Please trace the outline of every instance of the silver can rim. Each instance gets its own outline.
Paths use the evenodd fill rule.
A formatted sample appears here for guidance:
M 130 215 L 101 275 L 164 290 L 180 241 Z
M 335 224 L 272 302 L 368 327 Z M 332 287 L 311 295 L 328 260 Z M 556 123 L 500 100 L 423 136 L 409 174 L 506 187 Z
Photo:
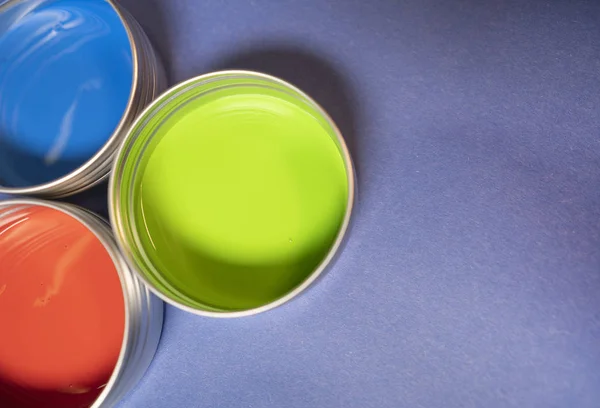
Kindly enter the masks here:
M 154 294 L 165 302 L 179 309 L 199 316 L 219 318 L 234 318 L 250 316 L 265 312 L 278 307 L 294 299 L 307 289 L 323 275 L 343 246 L 350 226 L 355 203 L 356 189 L 356 171 L 347 144 L 339 128 L 327 112 L 311 97 L 303 91 L 283 79 L 264 73 L 247 70 L 221 70 L 200 75 L 181 82 L 165 91 L 143 110 L 132 124 L 116 154 L 109 180 L 108 197 L 108 207 L 110 219 L 116 240 L 127 263 L 137 276 Z M 193 308 L 171 298 L 155 287 L 139 269 L 140 267 L 134 259 L 132 248 L 126 237 L 122 213 L 118 204 L 118 191 L 121 185 L 121 174 L 118 173 L 120 160 L 126 153 L 128 146 L 134 137 L 133 131 L 145 120 L 147 115 L 166 100 L 171 93 L 177 92 L 197 82 L 209 81 L 232 75 L 236 76 L 243 75 L 271 81 L 288 88 L 297 93 L 314 107 L 321 114 L 333 131 L 340 147 L 346 171 L 348 187 L 348 196 L 344 218 L 333 245 L 316 269 L 299 285 L 283 296 L 273 301 L 258 307 L 244 310 L 230 311 L 212 311 Z
M 107 383 L 90 408 L 101 408 L 109 396 L 123 372 L 126 364 L 126 358 L 132 337 L 131 331 L 132 327 L 131 322 L 135 307 L 131 304 L 133 300 L 125 287 L 126 275 L 132 275 L 132 272 L 127 263 L 123 258 L 115 241 L 111 235 L 107 223 L 105 231 L 90 223 L 88 217 L 105 224 L 107 222 L 97 215 L 83 208 L 70 204 L 48 201 L 37 199 L 9 199 L 0 201 L 0 210 L 12 206 L 41 206 L 59 211 L 77 220 L 96 236 L 102 244 L 112 259 L 120 279 L 124 299 L 125 319 L 125 324 L 123 338 L 118 359 Z
M 120 143 L 119 136 L 125 129 L 134 106 L 137 92 L 139 86 L 139 60 L 140 56 L 134 34 L 123 13 L 113 0 L 103 0 L 110 5 L 116 14 L 125 30 L 128 38 L 132 54 L 132 67 L 133 71 L 132 84 L 129 94 L 129 98 L 125 109 L 117 126 L 101 148 L 89 159 L 83 164 L 74 170 L 56 179 L 46 183 L 24 187 L 8 187 L 0 185 L 0 193 L 15 195 L 36 195 L 51 194 L 53 190 L 64 185 L 72 182 L 83 176 L 91 170 L 108 154 L 112 151 L 116 151 Z M 23 0 L 10 0 L 0 6 L 0 13 L 15 3 L 25 1 Z M 107 174 L 88 184 L 86 188 L 92 187 L 105 179 Z

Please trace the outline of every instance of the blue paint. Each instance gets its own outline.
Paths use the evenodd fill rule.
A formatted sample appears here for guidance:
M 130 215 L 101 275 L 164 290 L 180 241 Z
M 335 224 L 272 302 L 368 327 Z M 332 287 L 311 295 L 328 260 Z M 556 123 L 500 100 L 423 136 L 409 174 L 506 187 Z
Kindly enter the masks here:
M 58 178 L 76 169 L 89 159 L 104 145 L 119 123 L 127 105 L 133 81 L 132 52 L 126 31 L 114 9 L 105 0 L 53 0 L 44 2 L 17 19 L 14 11 L 0 15 L 0 185 L 11 187 L 23 187 L 41 184 Z M 33 5 L 41 3 L 29 0 L 26 4 Z

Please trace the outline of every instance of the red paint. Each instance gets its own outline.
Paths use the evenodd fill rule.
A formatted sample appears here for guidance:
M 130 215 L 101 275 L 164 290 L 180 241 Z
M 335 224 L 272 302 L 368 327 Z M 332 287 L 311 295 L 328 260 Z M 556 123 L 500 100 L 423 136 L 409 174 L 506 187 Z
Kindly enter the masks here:
M 7 210 L 0 210 L 0 407 L 37 408 L 88 408 L 98 396 L 112 374 L 120 352 L 125 326 L 125 313 L 123 296 L 119 277 L 110 256 L 96 236 L 77 220 L 57 210 L 39 206 L 30 206 L 11 213 Z

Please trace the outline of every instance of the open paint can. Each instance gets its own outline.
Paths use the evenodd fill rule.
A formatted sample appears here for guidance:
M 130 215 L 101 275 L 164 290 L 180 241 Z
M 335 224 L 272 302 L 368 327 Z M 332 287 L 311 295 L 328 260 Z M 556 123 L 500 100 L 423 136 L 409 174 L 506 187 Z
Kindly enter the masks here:
M 116 159 L 109 187 L 109 209 L 116 237 L 129 264 L 158 296 L 181 309 L 205 316 L 230 317 L 249 315 L 276 307 L 298 295 L 321 275 L 341 246 L 352 213 L 355 186 L 353 165 L 343 137 L 331 119 L 319 105 L 303 92 L 282 80 L 263 74 L 245 71 L 222 71 L 201 76 L 179 84 L 162 95 L 143 112 L 131 128 Z
M 156 351 L 162 330 L 163 304 L 133 275 L 122 257 L 106 222 L 86 210 L 71 205 L 33 200 L 9 200 L 0 202 L 0 320 L 2 327 L 0 338 L 0 406 L 19 408 L 67 408 L 112 407 L 133 387 L 146 371 Z
M 70 195 L 89 188 L 107 177 L 116 151 L 128 128 L 144 107 L 166 88 L 165 75 L 151 44 L 139 25 L 130 14 L 111 0 L 7 0 L 0 5 L 0 193 L 43 196 L 55 198 Z

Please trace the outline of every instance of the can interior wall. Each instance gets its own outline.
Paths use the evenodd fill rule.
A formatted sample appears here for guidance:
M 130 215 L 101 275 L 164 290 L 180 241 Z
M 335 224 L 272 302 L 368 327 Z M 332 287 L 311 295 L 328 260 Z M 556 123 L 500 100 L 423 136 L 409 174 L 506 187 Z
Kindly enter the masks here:
M 68 215 L 78 221 L 94 234 L 102 244 L 111 258 L 118 274 L 122 289 L 125 309 L 125 328 L 120 353 L 116 364 L 108 383 L 90 408 L 107 408 L 116 405 L 137 383 L 142 377 L 151 363 L 158 346 L 162 330 L 164 306 L 163 302 L 151 293 L 147 288 L 131 271 L 120 253 L 108 224 L 98 216 L 82 208 L 73 205 L 33 199 L 13 199 L 0 202 L 0 211 L 11 212 L 34 206 L 40 206 L 56 210 Z
M 23 187 L 12 187 L 0 185 L 0 194 L 27 195 L 49 198 L 59 198 L 75 194 L 90 188 L 106 179 L 110 171 L 115 154 L 129 127 L 140 112 L 167 87 L 167 81 L 163 67 L 149 40 L 141 27 L 133 17 L 127 11 L 112 0 L 103 0 L 112 7 L 125 28 L 132 52 L 133 79 L 127 106 L 117 127 L 104 144 L 93 156 L 82 165 L 61 177 L 42 184 Z M 0 6 L 0 36 L 11 25 L 43 3 L 41 0 L 9 0 Z
M 224 71 L 204 75 L 184 82 L 169 90 L 148 107 L 135 122 L 126 138 L 114 164 L 109 190 L 109 209 L 115 234 L 125 256 L 132 267 L 152 290 L 164 300 L 184 310 L 201 315 L 215 317 L 234 317 L 250 315 L 268 310 L 284 303 L 299 294 L 318 278 L 330 263 L 342 245 L 351 217 L 355 193 L 355 182 L 354 167 L 342 135 L 332 120 L 318 104 L 300 90 L 282 80 L 260 73 L 245 71 Z M 264 305 L 238 310 L 227 310 L 191 301 L 176 290 L 163 277 L 155 264 L 144 250 L 139 234 L 140 228 L 135 222 L 134 215 L 140 197 L 133 197 L 139 189 L 136 185 L 136 174 L 140 169 L 146 153 L 157 141 L 152 139 L 157 128 L 185 103 L 201 95 L 210 94 L 219 89 L 231 89 L 249 87 L 260 87 L 284 94 L 306 107 L 321 125 L 331 130 L 331 137 L 337 148 L 342 159 L 345 170 L 348 193 L 342 222 L 331 246 L 309 276 L 287 293 Z

